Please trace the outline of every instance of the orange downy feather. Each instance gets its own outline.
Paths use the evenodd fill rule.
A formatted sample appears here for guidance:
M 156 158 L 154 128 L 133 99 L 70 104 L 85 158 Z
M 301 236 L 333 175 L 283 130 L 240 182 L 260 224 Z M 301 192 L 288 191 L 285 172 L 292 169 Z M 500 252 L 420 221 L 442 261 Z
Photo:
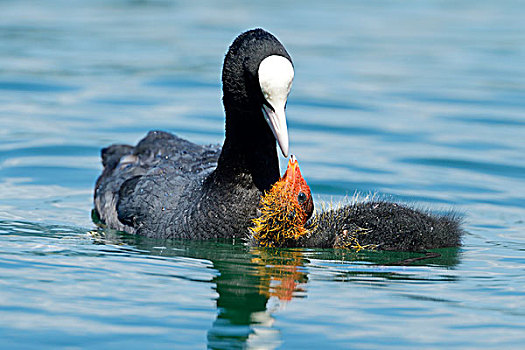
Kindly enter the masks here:
M 297 161 L 292 154 L 289 161 L 287 170 L 281 179 L 273 185 L 271 189 L 262 196 L 260 204 L 260 209 L 261 215 L 253 220 L 254 225 L 251 229 L 254 238 L 260 246 L 271 247 L 277 247 L 285 245 L 290 240 L 296 240 L 308 232 L 304 226 L 312 214 L 313 210 L 313 202 L 310 190 L 306 182 L 302 176 Z

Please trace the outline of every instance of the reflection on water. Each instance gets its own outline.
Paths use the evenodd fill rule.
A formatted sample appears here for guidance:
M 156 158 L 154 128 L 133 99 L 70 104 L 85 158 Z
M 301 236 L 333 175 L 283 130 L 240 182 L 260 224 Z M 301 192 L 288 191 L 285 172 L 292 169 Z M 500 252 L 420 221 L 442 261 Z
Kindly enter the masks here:
M 136 251 L 149 255 L 167 257 L 185 257 L 195 259 L 204 259 L 210 261 L 218 274 L 210 281 L 218 295 L 216 300 L 217 316 L 207 334 L 208 346 L 214 349 L 244 348 L 246 345 L 272 347 L 281 344 L 279 329 L 274 326 L 273 313 L 286 309 L 287 304 L 298 298 L 307 298 L 310 260 L 307 256 L 315 256 L 318 265 L 322 261 L 338 263 L 339 271 L 328 275 L 330 281 L 360 283 L 371 280 L 398 281 L 445 281 L 442 277 L 435 280 L 398 268 L 402 266 L 441 266 L 450 268 L 459 263 L 458 248 L 439 249 L 434 257 L 423 259 L 424 254 L 418 253 L 363 251 L 358 253 L 344 250 L 325 249 L 319 250 L 256 248 L 230 242 L 205 241 L 201 242 L 156 240 L 108 230 L 91 232 L 97 243 L 132 247 Z

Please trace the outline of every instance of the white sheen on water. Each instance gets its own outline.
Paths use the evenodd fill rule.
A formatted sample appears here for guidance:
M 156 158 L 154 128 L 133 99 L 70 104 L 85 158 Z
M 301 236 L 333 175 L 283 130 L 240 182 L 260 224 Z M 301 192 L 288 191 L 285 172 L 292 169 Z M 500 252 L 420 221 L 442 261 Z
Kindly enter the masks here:
M 219 6 L 213 2 L 125 1 L 78 1 L 0 1 L 0 258 L 0 338 L 5 348 L 253 348 L 520 348 L 525 341 L 525 215 L 525 50 L 524 8 L 520 1 L 330 2 L 301 1 L 248 3 L 235 0 Z M 323 250 L 286 250 L 274 252 L 246 248 L 242 242 L 160 242 L 109 232 L 94 232 L 90 215 L 94 183 L 101 169 L 99 150 L 112 143 L 135 143 L 151 129 L 163 129 L 198 143 L 222 143 L 224 130 L 220 80 L 222 60 L 229 44 L 242 31 L 260 25 L 277 36 L 293 57 L 295 76 L 286 111 L 291 153 L 296 155 L 320 209 L 321 202 L 373 195 L 438 211 L 452 209 L 464 214 L 467 232 L 462 249 L 441 250 L 441 257 L 403 266 L 398 263 L 417 254 Z

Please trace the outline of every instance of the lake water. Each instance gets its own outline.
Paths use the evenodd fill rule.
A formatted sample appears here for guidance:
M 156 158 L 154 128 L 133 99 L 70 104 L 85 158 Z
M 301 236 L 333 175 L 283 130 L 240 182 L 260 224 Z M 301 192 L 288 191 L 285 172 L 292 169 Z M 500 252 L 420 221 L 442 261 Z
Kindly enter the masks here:
M 3 1 L 0 9 L 0 348 L 241 348 L 521 348 L 525 342 L 525 17 L 523 1 L 372 1 L 360 2 L 280 1 L 248 2 L 231 0 L 218 5 L 213 1 Z M 363 196 L 372 194 L 438 211 L 451 209 L 464 214 L 467 232 L 461 249 L 444 249 L 441 257 L 404 266 L 395 263 L 418 254 L 321 250 L 252 250 L 240 242 L 198 242 L 158 241 L 111 232 L 95 232 L 90 216 L 93 185 L 100 171 L 99 149 L 114 142 L 136 143 L 150 129 L 164 129 L 199 143 L 222 143 L 224 122 L 221 102 L 220 73 L 223 56 L 232 39 L 245 29 L 262 26 L 280 38 L 294 59 L 296 77 L 287 107 L 292 153 L 296 154 L 317 201 L 338 201 L 359 192 Z

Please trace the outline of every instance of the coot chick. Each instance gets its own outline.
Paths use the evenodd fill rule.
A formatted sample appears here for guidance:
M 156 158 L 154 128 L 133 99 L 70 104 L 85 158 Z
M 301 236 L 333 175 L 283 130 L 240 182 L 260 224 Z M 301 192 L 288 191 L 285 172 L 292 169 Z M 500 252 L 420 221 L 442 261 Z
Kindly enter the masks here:
M 102 150 L 103 173 L 97 180 L 94 196 L 95 213 L 101 223 L 110 228 L 151 237 L 191 239 L 245 237 L 247 230 L 255 216 L 261 195 L 279 179 L 279 169 L 276 140 L 284 156 L 288 156 L 288 135 L 285 114 L 285 106 L 294 75 L 293 65 L 290 57 L 283 45 L 271 34 L 261 29 L 254 29 L 239 35 L 231 45 L 225 57 L 222 71 L 223 103 L 226 117 L 225 140 L 222 148 L 211 145 L 197 145 L 166 132 L 152 131 L 134 147 L 127 145 L 113 145 Z
M 384 201 L 359 202 L 345 205 L 315 214 L 311 220 L 307 222 L 313 211 L 313 204 L 310 189 L 301 175 L 296 159 L 292 156 L 285 174 L 261 199 L 260 216 L 253 220 L 253 227 L 251 228 L 250 243 L 257 246 L 280 247 L 343 248 L 354 250 L 368 249 L 373 250 L 411 251 L 421 252 L 430 249 L 460 246 L 463 232 L 459 218 L 453 214 L 439 215 L 409 207 L 405 205 Z
M 312 214 L 314 208 L 313 201 L 310 189 L 306 182 L 302 176 L 297 161 L 292 154 L 289 161 L 287 169 L 283 177 L 272 186 L 271 189 L 262 196 L 260 205 L 259 216 L 253 220 L 254 225 L 250 228 L 251 236 L 256 245 L 269 247 L 282 246 L 293 246 L 298 239 L 307 233 L 305 225 Z

